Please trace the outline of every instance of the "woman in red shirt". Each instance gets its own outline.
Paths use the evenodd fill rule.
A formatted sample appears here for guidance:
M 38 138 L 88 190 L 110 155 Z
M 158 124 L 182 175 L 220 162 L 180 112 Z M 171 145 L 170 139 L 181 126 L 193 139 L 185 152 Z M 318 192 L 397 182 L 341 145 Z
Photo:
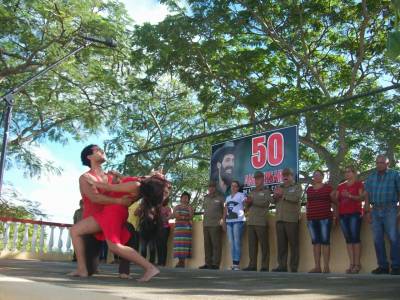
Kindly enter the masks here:
M 308 228 L 312 239 L 315 267 L 308 272 L 313 273 L 321 273 L 321 250 L 322 248 L 322 253 L 324 265 L 323 272 L 328 274 L 330 271 L 329 267 L 330 251 L 330 235 L 332 223 L 332 216 L 333 188 L 328 184 L 323 184 L 324 175 L 322 171 L 316 170 L 313 174 L 313 181 L 311 186 L 306 190 L 307 198 L 306 211 Z
M 337 189 L 335 196 L 339 203 L 339 215 L 341 228 L 346 241 L 348 254 L 349 255 L 350 265 L 346 272 L 354 274 L 358 273 L 361 269 L 360 258 L 361 247 L 360 246 L 360 235 L 362 215 L 362 203 L 363 197 L 362 197 L 364 188 L 362 182 L 357 180 L 357 172 L 355 168 L 351 166 L 345 167 L 345 177 L 346 181 L 340 184 Z

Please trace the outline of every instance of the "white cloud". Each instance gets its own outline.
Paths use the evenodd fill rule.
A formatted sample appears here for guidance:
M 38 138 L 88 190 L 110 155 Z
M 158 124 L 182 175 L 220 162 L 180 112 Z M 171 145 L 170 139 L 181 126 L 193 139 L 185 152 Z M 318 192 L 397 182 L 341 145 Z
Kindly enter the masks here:
M 148 22 L 152 24 L 155 24 L 163 20 L 169 12 L 166 5 L 161 4 L 155 0 L 120 0 L 125 6 L 130 16 L 135 22 L 135 23 L 140 25 L 144 23 L 144 22 Z
M 79 190 L 78 180 L 79 176 L 83 173 L 82 170 L 67 165 L 60 176 L 50 176 L 52 177 L 45 176 L 38 180 L 31 179 L 35 183 L 35 187 L 27 196 L 27 198 L 33 200 L 38 201 L 43 209 L 44 213 L 49 215 L 48 220 L 50 221 L 66 223 L 72 223 L 73 212 L 79 207 L 79 201 L 81 197 Z
M 82 167 L 76 159 L 82 145 L 77 146 L 76 143 L 71 143 L 60 151 L 61 146 L 58 150 L 53 150 L 46 145 L 36 146 L 32 149 L 36 155 L 46 160 L 53 161 L 55 166 L 62 167 L 63 170 L 60 176 L 49 174 L 44 174 L 39 178 L 23 178 L 23 171 L 14 169 L 6 172 L 6 177 L 23 196 L 30 200 L 39 202 L 44 213 L 49 214 L 45 221 L 50 221 L 64 223 L 72 223 L 73 212 L 79 207 L 79 201 L 81 198 L 79 190 L 78 179 L 81 174 L 87 169 Z M 129 14 L 136 24 L 143 24 L 144 22 L 157 23 L 163 20 L 169 13 L 166 5 L 161 4 L 156 0 L 119 0 L 124 3 Z M 101 140 L 101 136 L 96 136 L 96 140 Z
M 56 155 L 60 153 L 55 153 L 42 144 L 41 146 L 33 146 L 32 151 L 42 159 L 50 160 L 54 162 L 54 166 L 61 167 L 63 170 L 59 176 L 52 174 L 43 174 L 40 178 L 36 177 L 30 178 L 18 178 L 18 184 L 14 184 L 17 190 L 27 199 L 40 203 L 40 207 L 43 212 L 49 216 L 45 220 L 61 223 L 72 223 L 72 219 L 74 212 L 79 206 L 79 201 L 81 198 L 78 181 L 79 177 L 86 169 L 78 165 L 76 161 L 72 162 L 69 158 Z

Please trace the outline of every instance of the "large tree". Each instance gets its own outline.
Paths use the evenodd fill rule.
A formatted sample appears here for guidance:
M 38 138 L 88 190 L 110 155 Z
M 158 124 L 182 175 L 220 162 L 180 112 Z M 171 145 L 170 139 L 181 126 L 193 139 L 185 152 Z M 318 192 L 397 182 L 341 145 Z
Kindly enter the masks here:
M 146 70 L 146 76 L 150 79 L 166 72 L 172 72 L 186 85 L 197 92 L 205 110 L 217 110 L 224 114 L 246 110 L 248 121 L 273 117 L 296 108 L 304 108 L 324 103 L 336 97 L 346 97 L 398 81 L 398 63 L 385 58 L 386 37 L 393 17 L 389 1 L 364 1 L 347 0 L 317 1 L 313 0 L 297 1 L 203 0 L 187 0 L 187 7 L 180 7 L 180 1 L 165 1 L 176 13 L 155 26 L 149 24 L 135 28 L 135 56 L 145 56 L 153 65 Z M 316 167 L 327 167 L 333 183 L 339 182 L 342 175 L 340 170 L 344 164 L 353 163 L 365 170 L 372 166 L 373 156 L 378 152 L 386 152 L 394 162 L 399 153 L 399 107 L 396 92 L 371 96 L 321 110 L 297 115 L 266 123 L 258 129 L 267 129 L 289 124 L 300 124 L 302 168 L 305 176 Z
M 47 140 L 66 143 L 69 138 L 81 139 L 85 134 L 94 132 L 100 127 L 115 103 L 121 101 L 116 97 L 119 86 L 117 81 L 120 74 L 120 66 L 125 60 L 124 52 L 127 47 L 127 38 L 126 27 L 130 22 L 123 6 L 115 1 L 85 0 L 8 0 L 1 3 L 0 11 L 0 95 L 4 93 L 30 76 L 54 62 L 82 43 L 79 35 L 87 33 L 94 35 L 117 38 L 119 45 L 118 50 L 114 51 L 100 45 L 94 45 L 85 49 L 29 86 L 15 97 L 10 135 L 8 166 L 26 167 L 27 173 L 32 175 L 44 168 L 53 169 L 53 165 L 38 158 L 30 147 L 33 143 Z M 4 101 L 1 101 L 0 107 L 4 110 Z
M 155 83 L 149 82 L 149 78 L 140 78 L 135 71 L 126 77 L 124 85 L 126 89 L 124 94 L 125 100 L 119 105 L 110 121 L 106 123 L 106 127 L 112 128 L 112 138 L 104 142 L 107 155 L 110 162 L 109 167 L 118 168 L 127 174 L 147 174 L 153 169 L 163 169 L 173 184 L 173 194 L 171 198 L 175 200 L 179 194 L 186 190 L 193 192 L 192 202 L 195 207 L 199 207 L 209 176 L 209 159 L 211 144 L 217 141 L 215 137 L 199 139 L 189 143 L 179 144 L 175 146 L 165 147 L 152 151 L 146 152 L 146 150 L 180 141 L 185 138 L 198 135 L 203 133 L 211 128 L 215 130 L 229 124 L 233 126 L 234 122 L 227 116 L 221 116 L 210 110 L 204 112 L 196 94 L 190 89 L 183 85 L 170 74 L 165 74 L 153 79 Z M 122 162 L 126 153 L 134 154 L 127 157 L 125 166 Z M 221 137 L 227 139 L 233 136 L 231 132 Z M 143 61 L 142 67 L 146 65 Z

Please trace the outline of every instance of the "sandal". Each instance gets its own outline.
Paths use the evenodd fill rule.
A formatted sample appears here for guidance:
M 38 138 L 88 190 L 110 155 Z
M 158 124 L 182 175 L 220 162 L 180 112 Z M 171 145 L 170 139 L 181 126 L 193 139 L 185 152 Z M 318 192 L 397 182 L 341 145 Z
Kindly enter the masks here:
M 354 265 L 352 269 L 351 274 L 357 274 L 359 273 L 361 269 L 361 265 L 360 264 L 358 265 Z
M 327 267 L 323 269 L 323 273 L 328 274 L 326 273 L 330 273 L 330 269 L 331 268 Z
M 345 273 L 348 274 L 352 274 L 353 270 L 355 266 L 356 265 L 350 264 L 349 268 L 347 269 L 346 269 Z
M 316 267 L 312 269 L 307 273 L 322 273 L 322 272 L 320 268 L 316 268 Z

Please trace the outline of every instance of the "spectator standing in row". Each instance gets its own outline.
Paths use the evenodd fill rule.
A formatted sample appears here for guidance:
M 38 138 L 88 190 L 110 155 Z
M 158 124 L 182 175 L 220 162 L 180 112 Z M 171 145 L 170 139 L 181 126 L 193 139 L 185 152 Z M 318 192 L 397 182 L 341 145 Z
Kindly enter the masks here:
M 175 221 L 174 238 L 173 242 L 174 246 L 174 257 L 179 259 L 178 263 L 175 267 L 181 268 L 185 268 L 185 261 L 187 258 L 191 258 L 192 250 L 192 228 L 193 210 L 189 203 L 190 203 L 190 194 L 187 192 L 183 192 L 181 196 L 181 203 L 174 208 L 173 217 L 174 215 Z
M 376 159 L 376 170 L 369 176 L 365 182 L 365 213 L 371 215 L 367 217 L 372 221 L 372 228 L 374 239 L 374 243 L 378 265 L 378 267 L 372 271 L 372 274 L 385 274 L 389 273 L 389 267 L 391 267 L 390 274 L 395 275 L 400 275 L 400 259 L 399 240 L 397 223 L 398 211 L 398 204 L 400 196 L 400 176 L 398 172 L 389 168 L 389 159 L 384 155 L 378 155 Z M 391 266 L 389 265 L 386 254 L 384 236 L 385 232 L 390 242 L 390 250 Z
M 349 267 L 345 272 L 349 274 L 357 274 L 361 269 L 360 257 L 361 255 L 361 244 L 360 237 L 362 218 L 362 205 L 364 189 L 363 183 L 357 179 L 357 172 L 355 168 L 351 166 L 347 166 L 345 169 L 345 181 L 339 185 L 335 193 L 335 197 L 338 203 L 338 213 L 340 224 L 346 243 L 350 263 Z
M 272 270 L 275 272 L 287 272 L 288 243 L 290 247 L 290 266 L 291 272 L 297 272 L 299 263 L 299 225 L 302 189 L 300 184 L 295 183 L 293 172 L 289 167 L 282 170 L 283 184 L 275 188 L 273 198 L 276 205 L 276 227 L 278 259 L 278 267 Z
M 247 216 L 247 220 L 248 242 L 250 263 L 247 268 L 243 269 L 245 271 L 257 271 L 257 267 L 258 245 L 260 245 L 261 251 L 261 267 L 260 271 L 269 271 L 269 243 L 268 239 L 267 216 L 268 209 L 272 200 L 270 189 L 264 189 L 264 174 L 259 171 L 254 172 L 255 185 L 255 189 L 249 193 L 245 201 L 248 213 Z
M 208 194 L 204 198 L 203 208 L 204 208 L 203 230 L 204 238 L 205 264 L 199 268 L 201 269 L 219 269 L 221 260 L 222 244 L 222 227 L 224 211 L 224 204 L 225 200 L 222 194 L 218 193 L 216 182 L 210 182 L 208 188 Z
M 224 214 L 224 218 L 226 223 L 227 233 L 230 245 L 231 250 L 231 254 L 233 263 L 231 269 L 235 271 L 240 270 L 239 265 L 241 257 L 241 252 L 242 238 L 244 226 L 245 218 L 244 209 L 244 205 L 245 195 L 240 191 L 240 183 L 237 181 L 232 181 L 231 186 L 231 194 L 226 198 Z
M 332 213 L 332 209 L 336 209 L 334 206 L 334 193 L 331 185 L 323 183 L 324 174 L 320 169 L 313 172 L 313 178 L 312 185 L 308 187 L 306 192 L 307 196 L 306 212 L 307 218 L 307 224 L 310 234 L 313 246 L 313 252 L 315 267 L 308 272 L 311 273 L 329 273 L 330 271 L 329 265 L 330 255 L 330 235 L 331 231 L 333 214 Z M 321 251 L 324 265 L 322 270 L 321 267 Z

